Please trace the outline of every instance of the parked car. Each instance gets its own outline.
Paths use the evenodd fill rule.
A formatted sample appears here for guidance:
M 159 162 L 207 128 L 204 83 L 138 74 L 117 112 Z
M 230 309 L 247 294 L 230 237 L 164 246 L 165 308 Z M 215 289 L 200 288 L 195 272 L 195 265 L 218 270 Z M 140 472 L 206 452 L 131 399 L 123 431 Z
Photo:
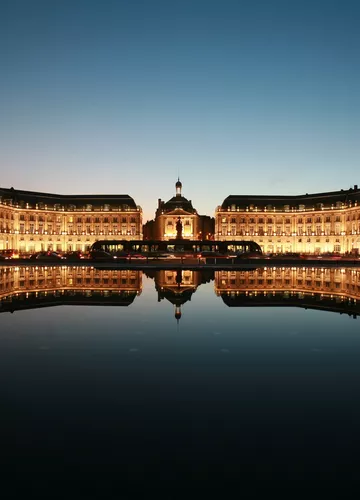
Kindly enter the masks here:
M 342 258 L 341 254 L 333 252 L 329 252 L 325 253 L 319 254 L 315 256 L 318 259 L 335 260 L 339 260 Z
M 1 260 L 14 259 L 15 259 L 19 258 L 19 254 L 18 250 L 10 249 L 6 249 L 4 250 L 0 250 L 0 256 Z
M 30 258 L 30 260 L 60 260 L 63 258 L 62 257 L 59 253 L 51 251 L 47 251 L 45 252 L 39 252 L 35 254 L 33 254 Z
M 69 261 L 76 261 L 81 260 L 85 258 L 81 251 L 72 251 L 68 252 L 63 255 L 63 259 L 65 259 Z
M 283 254 L 285 259 L 299 259 L 301 258 L 301 254 L 296 252 L 288 252 L 284 254 Z

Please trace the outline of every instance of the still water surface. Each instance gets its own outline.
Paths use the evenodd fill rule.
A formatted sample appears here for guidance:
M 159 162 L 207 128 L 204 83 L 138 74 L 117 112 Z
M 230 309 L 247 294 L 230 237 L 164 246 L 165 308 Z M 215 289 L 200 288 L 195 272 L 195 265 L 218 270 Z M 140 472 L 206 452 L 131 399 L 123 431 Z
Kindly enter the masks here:
M 276 275 L 275 270 L 265 276 L 261 272 L 211 273 L 163 271 L 144 274 L 137 271 L 105 271 L 49 268 L 37 270 L 2 270 L 0 313 L 0 376 L 2 425 L 7 463 L 27 467 L 118 464 L 126 477 L 141 480 L 155 474 L 170 481 L 189 474 L 196 479 L 206 479 L 214 473 L 224 478 L 247 474 L 259 479 L 282 477 L 287 479 L 357 477 L 360 410 L 360 321 L 359 317 L 360 275 L 358 270 L 311 272 L 299 279 L 300 270 Z

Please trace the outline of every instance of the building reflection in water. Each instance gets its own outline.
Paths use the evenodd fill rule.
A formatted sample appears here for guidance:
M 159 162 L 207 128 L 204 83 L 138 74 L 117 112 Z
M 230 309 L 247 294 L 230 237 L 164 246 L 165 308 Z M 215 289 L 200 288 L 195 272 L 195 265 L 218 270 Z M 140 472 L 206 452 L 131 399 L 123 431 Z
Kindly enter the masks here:
M 283 268 L 279 267 L 237 271 L 229 270 L 218 271 L 172 270 L 168 269 L 153 271 L 146 271 L 146 275 L 154 280 L 159 302 L 165 299 L 173 305 L 175 318 L 178 322 L 181 317 L 183 305 L 190 300 L 200 285 L 214 280 L 215 293 L 230 307 L 265 306 L 293 306 L 331 311 L 348 314 L 356 318 L 360 313 L 360 268 Z M 89 267 L 75 267 L 31 266 L 0 268 L 0 312 L 11 311 L 57 305 L 116 305 L 129 306 L 142 291 L 142 271 L 101 269 Z
M 203 283 L 208 283 L 214 279 L 214 273 L 212 270 L 206 271 L 184 270 L 167 270 L 169 269 L 149 272 L 146 272 L 147 276 L 153 278 L 155 282 L 155 286 L 158 296 L 158 303 L 164 299 L 168 300 L 174 307 L 174 314 L 178 323 L 182 315 L 182 311 L 181 307 L 187 302 L 191 300 L 192 296 L 196 291 L 199 285 Z
M 142 271 L 126 270 L 102 270 L 90 267 L 62 267 L 42 266 L 32 267 L 18 267 L 0 268 L 0 312 L 21 310 L 46 306 L 63 305 L 108 305 L 129 306 L 142 291 Z
M 231 307 L 258 306 L 291 306 L 332 311 L 352 315 L 355 319 L 360 313 L 360 268 L 353 269 L 349 268 L 261 268 L 253 270 L 235 271 L 215 271 L 215 293 L 222 298 L 225 304 Z

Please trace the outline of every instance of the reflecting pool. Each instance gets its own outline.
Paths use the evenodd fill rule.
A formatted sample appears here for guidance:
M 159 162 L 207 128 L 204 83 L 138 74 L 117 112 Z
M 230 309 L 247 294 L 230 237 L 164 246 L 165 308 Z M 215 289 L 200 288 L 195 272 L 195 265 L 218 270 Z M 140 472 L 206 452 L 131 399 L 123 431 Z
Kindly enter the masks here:
M 3 449 L 9 465 L 26 470 L 48 466 L 120 466 L 122 475 L 136 481 L 157 475 L 168 481 L 191 476 L 194 480 L 205 480 L 213 476 L 232 478 L 245 475 L 261 479 L 292 479 L 342 477 L 357 478 L 358 423 L 360 416 L 359 393 L 360 371 L 360 269 L 267 268 L 239 271 L 139 270 L 106 270 L 91 267 L 38 267 L 0 268 L 0 381 L 2 409 Z

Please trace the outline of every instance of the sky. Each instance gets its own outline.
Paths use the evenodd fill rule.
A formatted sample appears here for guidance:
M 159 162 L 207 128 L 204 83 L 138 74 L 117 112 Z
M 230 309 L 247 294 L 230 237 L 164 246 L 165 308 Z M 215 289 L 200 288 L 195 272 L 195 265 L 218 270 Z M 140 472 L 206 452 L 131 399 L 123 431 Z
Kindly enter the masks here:
M 153 218 L 159 197 L 166 201 L 175 195 L 175 183 L 179 175 L 183 185 L 183 195 L 191 200 L 200 214 L 213 215 L 217 206 L 230 194 L 303 194 L 345 189 L 360 183 L 359 155 L 360 151 L 360 2 L 356 0 L 144 0 L 6 0 L 0 3 L 0 186 L 62 194 L 128 194 L 143 208 L 144 221 Z

